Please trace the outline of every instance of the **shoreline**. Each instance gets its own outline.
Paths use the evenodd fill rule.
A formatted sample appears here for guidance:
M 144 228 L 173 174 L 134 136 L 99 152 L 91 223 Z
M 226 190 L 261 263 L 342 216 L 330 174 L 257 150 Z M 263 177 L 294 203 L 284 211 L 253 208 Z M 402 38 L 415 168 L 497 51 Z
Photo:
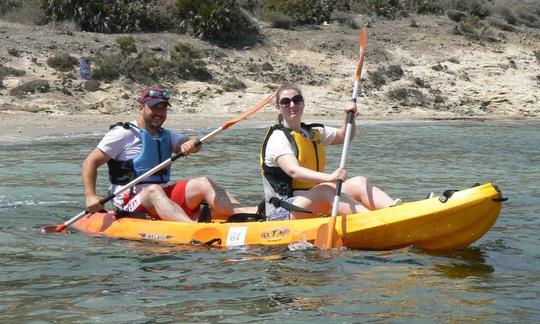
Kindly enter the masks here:
M 0 117 L 3 125 L 0 129 L 0 143 L 25 142 L 44 137 L 58 137 L 78 135 L 104 134 L 111 124 L 121 121 L 130 121 L 136 119 L 136 113 L 108 115 L 97 114 L 57 115 L 37 115 L 33 113 L 18 113 L 0 112 Z M 392 116 L 376 117 L 359 115 L 356 120 L 357 124 L 392 123 L 510 123 L 522 124 L 540 123 L 540 119 L 536 119 L 517 117 L 504 117 L 491 116 L 487 117 L 449 116 Z M 164 126 L 174 129 L 217 128 L 238 115 L 230 113 L 170 113 Z M 275 122 L 276 114 L 263 111 L 245 120 L 237 123 L 232 127 L 258 127 L 262 128 L 270 125 Z M 331 116 L 304 114 L 305 122 L 321 122 L 331 125 L 340 125 L 344 119 Z
M 104 134 L 108 129 L 110 125 L 122 121 L 130 121 L 136 119 L 136 113 L 112 115 L 92 114 L 64 115 L 47 115 L 31 113 L 20 113 L 0 112 L 0 118 L 3 124 L 0 130 L 0 143 L 27 141 L 45 137 L 59 137 L 75 135 Z M 451 116 L 406 116 L 400 115 L 375 118 L 371 116 L 360 116 L 356 120 L 357 124 L 390 123 L 480 123 L 488 122 L 503 123 L 516 123 L 529 124 L 540 123 L 540 119 L 522 118 L 517 117 L 505 118 L 490 116 L 483 117 Z M 174 129 L 215 128 L 219 127 L 238 115 L 229 113 L 170 113 L 164 126 Z M 275 122 L 276 114 L 263 111 L 247 119 L 237 123 L 232 127 L 258 127 L 263 128 Z M 340 118 L 308 114 L 304 114 L 305 122 L 321 122 L 331 125 L 340 125 L 344 120 Z

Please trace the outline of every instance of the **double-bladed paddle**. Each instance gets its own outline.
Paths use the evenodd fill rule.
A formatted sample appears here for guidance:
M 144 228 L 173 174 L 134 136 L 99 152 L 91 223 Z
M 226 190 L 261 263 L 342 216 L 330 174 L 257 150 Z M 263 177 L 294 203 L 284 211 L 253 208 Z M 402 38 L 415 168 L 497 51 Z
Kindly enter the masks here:
M 150 170 L 123 186 L 119 188 L 112 194 L 100 200 L 100 203 L 103 205 L 113 199 L 118 195 L 126 191 L 145 180 L 146 178 L 167 167 L 180 157 L 184 155 L 180 152 L 178 153 L 173 153 L 170 158 L 162 162 Z M 275 94 L 275 92 L 247 111 L 236 117 L 230 120 L 215 130 L 201 138 L 198 145 L 209 142 L 219 134 L 243 119 L 245 119 L 254 114 L 265 106 L 271 101 Z M 80 213 L 62 224 L 54 225 L 49 225 L 42 227 L 41 231 L 44 233 L 48 233 L 61 232 L 88 213 L 85 209 Z
M 342 181 L 338 180 L 336 184 L 336 194 L 333 201 L 332 212 L 329 221 L 318 228 L 317 234 L 315 242 L 315 246 L 321 249 L 329 249 L 335 247 L 341 247 L 343 243 L 335 228 L 337 212 L 340 199 L 342 185 Z M 353 91 L 351 100 L 356 104 L 358 93 L 358 89 L 364 61 L 366 37 L 366 32 L 365 27 L 362 27 L 360 31 L 359 52 L 360 59 L 355 73 Z M 345 136 L 339 168 L 345 168 L 346 160 L 351 136 L 352 124 L 354 117 L 354 113 L 349 111 L 347 118 L 347 123 Z

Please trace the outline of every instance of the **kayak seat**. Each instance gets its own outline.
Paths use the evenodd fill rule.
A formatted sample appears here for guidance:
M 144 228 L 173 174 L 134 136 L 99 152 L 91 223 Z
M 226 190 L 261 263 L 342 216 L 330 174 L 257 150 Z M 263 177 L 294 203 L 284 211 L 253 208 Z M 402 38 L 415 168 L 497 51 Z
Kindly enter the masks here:
M 148 214 L 139 212 L 126 211 L 119 208 L 115 208 L 114 213 L 115 211 L 115 217 L 117 220 L 123 218 L 127 217 L 128 218 L 147 219 L 151 219 L 151 218 Z
M 231 223 L 246 222 L 259 222 L 266 221 L 266 217 L 263 215 L 256 213 L 238 213 L 233 215 L 232 215 L 228 218 L 227 222 Z

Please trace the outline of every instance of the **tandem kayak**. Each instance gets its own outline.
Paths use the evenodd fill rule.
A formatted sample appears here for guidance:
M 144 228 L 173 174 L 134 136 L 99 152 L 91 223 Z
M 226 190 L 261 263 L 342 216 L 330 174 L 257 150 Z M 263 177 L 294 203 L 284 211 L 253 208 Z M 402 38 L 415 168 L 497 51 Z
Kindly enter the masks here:
M 387 250 L 410 246 L 431 250 L 444 250 L 464 248 L 482 237 L 496 221 L 500 213 L 503 200 L 502 193 L 496 185 L 488 183 L 463 190 L 448 190 L 439 196 L 406 203 L 396 206 L 363 213 L 338 216 L 336 222 L 336 229 L 345 246 L 354 249 L 377 250 Z M 123 217 L 118 219 L 113 212 L 87 214 L 72 225 L 77 229 L 86 233 L 101 236 L 138 240 L 151 240 L 179 244 L 206 243 L 213 246 L 226 247 L 249 245 L 286 245 L 303 241 L 314 242 L 319 227 L 327 223 L 329 219 L 324 217 L 310 219 L 279 221 L 188 223 Z

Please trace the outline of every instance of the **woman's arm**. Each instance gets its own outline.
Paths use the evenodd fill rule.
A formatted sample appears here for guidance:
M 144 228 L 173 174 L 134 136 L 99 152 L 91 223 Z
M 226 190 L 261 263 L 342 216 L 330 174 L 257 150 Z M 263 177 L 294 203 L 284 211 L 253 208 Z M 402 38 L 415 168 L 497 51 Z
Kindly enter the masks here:
M 345 169 L 337 169 L 331 174 L 320 172 L 314 171 L 310 169 L 300 166 L 295 156 L 291 154 L 284 154 L 286 155 L 279 156 L 276 161 L 280 168 L 288 175 L 292 178 L 301 181 L 305 182 L 310 181 L 314 181 L 318 183 L 327 182 L 335 182 L 339 179 L 345 181 L 347 177 L 347 173 Z
M 354 117 L 356 117 L 357 113 L 357 108 L 355 103 L 351 103 L 351 105 L 346 109 L 345 110 L 346 116 L 344 122 L 342 126 L 337 132 L 335 137 L 331 143 L 329 144 L 332 145 L 340 144 L 344 143 L 347 125 L 349 112 L 353 112 L 354 113 Z M 354 138 L 356 130 L 355 118 L 352 119 L 351 140 Z

